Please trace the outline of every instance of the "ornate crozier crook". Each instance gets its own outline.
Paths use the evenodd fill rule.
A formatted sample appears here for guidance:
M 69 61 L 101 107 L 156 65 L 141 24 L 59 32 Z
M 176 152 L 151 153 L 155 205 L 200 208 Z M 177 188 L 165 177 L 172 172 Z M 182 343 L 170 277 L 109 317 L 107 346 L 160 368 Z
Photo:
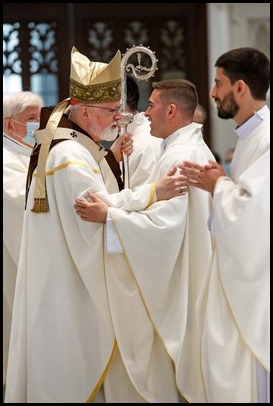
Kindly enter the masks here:
M 154 53 L 148 48 L 150 47 L 145 47 L 140 44 L 139 46 L 134 46 L 126 51 L 122 58 L 121 63 L 121 103 L 120 110 L 122 117 L 118 122 L 120 129 L 120 135 L 126 133 L 127 129 L 127 125 L 133 121 L 133 114 L 126 111 L 127 89 L 126 76 L 127 72 L 131 71 L 134 77 L 139 80 L 146 80 L 152 76 L 157 69 L 157 60 Z M 130 180 L 129 167 L 128 163 L 129 157 L 123 154 L 123 161 L 125 173 L 123 174 L 124 178 L 124 184 L 125 188 L 130 188 Z M 148 54 L 151 59 L 151 67 L 146 67 L 141 64 L 141 52 Z M 137 59 L 138 63 L 136 66 L 132 63 L 128 63 L 129 58 L 136 53 L 137 55 Z

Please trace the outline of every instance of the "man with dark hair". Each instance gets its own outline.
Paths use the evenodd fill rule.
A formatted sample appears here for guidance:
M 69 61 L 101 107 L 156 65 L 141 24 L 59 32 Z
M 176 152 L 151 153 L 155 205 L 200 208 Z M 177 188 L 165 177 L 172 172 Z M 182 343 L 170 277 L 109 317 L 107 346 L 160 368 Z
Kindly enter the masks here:
M 214 256 L 207 282 L 199 300 L 204 312 L 201 356 L 203 369 L 203 374 L 208 403 L 269 403 L 270 339 L 270 228 L 270 111 L 266 104 L 266 96 L 270 82 L 270 64 L 266 55 L 257 49 L 246 47 L 229 51 L 220 56 L 215 63 L 216 69 L 215 84 L 210 93 L 216 104 L 219 117 L 223 119 L 233 119 L 237 125 L 235 131 L 239 138 L 232 159 L 229 177 L 218 163 L 212 162 L 202 165 L 187 161 L 181 167 L 183 172 L 189 179 L 189 185 L 213 193 L 212 216 L 210 220 L 212 233 L 215 244 Z
M 126 79 L 127 99 L 126 97 L 127 106 L 127 110 L 133 112 L 138 111 L 138 105 L 140 97 L 139 89 L 138 85 L 136 81 L 132 76 L 128 75 L 127 75 Z

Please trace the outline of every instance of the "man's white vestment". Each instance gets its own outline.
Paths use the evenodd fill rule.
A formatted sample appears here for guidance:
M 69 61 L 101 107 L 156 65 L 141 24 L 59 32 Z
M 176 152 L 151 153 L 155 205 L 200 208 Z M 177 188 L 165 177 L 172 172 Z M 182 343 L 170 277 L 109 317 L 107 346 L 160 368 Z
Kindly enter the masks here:
M 211 236 L 207 224 L 211 206 L 211 195 L 200 189 L 189 187 L 188 194 L 165 201 L 156 202 L 143 211 L 133 212 L 125 211 L 115 207 L 110 207 L 109 212 L 123 250 L 123 254 L 110 254 L 106 256 L 107 283 L 112 317 L 121 353 L 124 358 L 130 359 L 133 366 L 141 350 L 142 361 L 138 368 L 142 367 L 143 373 L 139 374 L 139 369 L 131 368 L 129 372 L 132 380 L 137 388 L 142 388 L 145 384 L 145 378 L 151 358 L 152 338 L 144 335 L 144 320 L 150 321 L 171 358 L 174 365 L 176 384 L 181 395 L 189 402 L 206 401 L 203 385 L 200 360 L 200 339 L 196 303 L 199 291 L 208 272 L 212 256 Z M 211 152 L 203 141 L 201 125 L 193 123 L 173 133 L 167 140 L 165 151 L 159 160 L 156 178 L 160 177 L 176 164 L 180 163 L 184 160 L 191 160 L 203 165 L 214 158 Z
M 219 179 L 214 190 L 212 216 L 212 229 L 215 239 L 215 248 L 212 269 L 199 298 L 199 307 L 206 308 L 202 341 L 202 365 L 208 403 L 250 403 L 269 403 L 269 398 L 266 372 L 270 371 L 269 355 L 270 323 L 269 317 L 270 303 L 270 260 L 269 256 L 270 192 L 270 118 L 264 120 L 246 136 L 240 138 L 236 146 L 231 168 L 231 178 L 223 177 Z
M 7 363 L 13 303 L 18 263 L 21 240 L 25 202 L 26 180 L 31 149 L 18 143 L 5 135 L 3 137 L 3 385 L 6 381 Z

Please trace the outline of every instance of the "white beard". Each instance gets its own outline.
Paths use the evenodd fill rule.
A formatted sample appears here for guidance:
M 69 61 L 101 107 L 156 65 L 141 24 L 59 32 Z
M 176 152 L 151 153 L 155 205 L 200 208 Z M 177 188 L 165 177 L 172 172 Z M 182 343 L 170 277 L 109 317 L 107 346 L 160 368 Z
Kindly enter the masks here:
M 109 127 L 100 134 L 100 139 L 103 141 L 114 141 L 118 135 L 118 129 L 116 126 L 115 128 Z

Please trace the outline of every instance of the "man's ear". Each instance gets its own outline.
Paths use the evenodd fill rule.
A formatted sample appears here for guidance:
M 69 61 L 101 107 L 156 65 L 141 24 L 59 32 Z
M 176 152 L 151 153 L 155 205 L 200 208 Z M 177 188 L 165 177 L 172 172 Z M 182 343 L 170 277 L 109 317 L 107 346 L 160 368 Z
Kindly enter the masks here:
M 81 106 L 80 109 L 81 107 L 83 117 L 87 118 L 88 116 L 88 108 L 85 106 Z
M 173 104 L 168 105 L 168 109 L 167 113 L 170 117 L 174 115 L 177 109 L 176 105 L 172 103 Z
M 11 132 L 12 131 L 14 131 L 14 126 L 13 122 L 11 118 L 5 118 L 3 124 L 4 133 L 5 131 L 7 134 Z
M 237 90 L 238 94 L 242 95 L 243 94 L 244 94 L 248 86 L 247 85 L 245 81 L 240 79 L 240 80 L 237 81 Z

